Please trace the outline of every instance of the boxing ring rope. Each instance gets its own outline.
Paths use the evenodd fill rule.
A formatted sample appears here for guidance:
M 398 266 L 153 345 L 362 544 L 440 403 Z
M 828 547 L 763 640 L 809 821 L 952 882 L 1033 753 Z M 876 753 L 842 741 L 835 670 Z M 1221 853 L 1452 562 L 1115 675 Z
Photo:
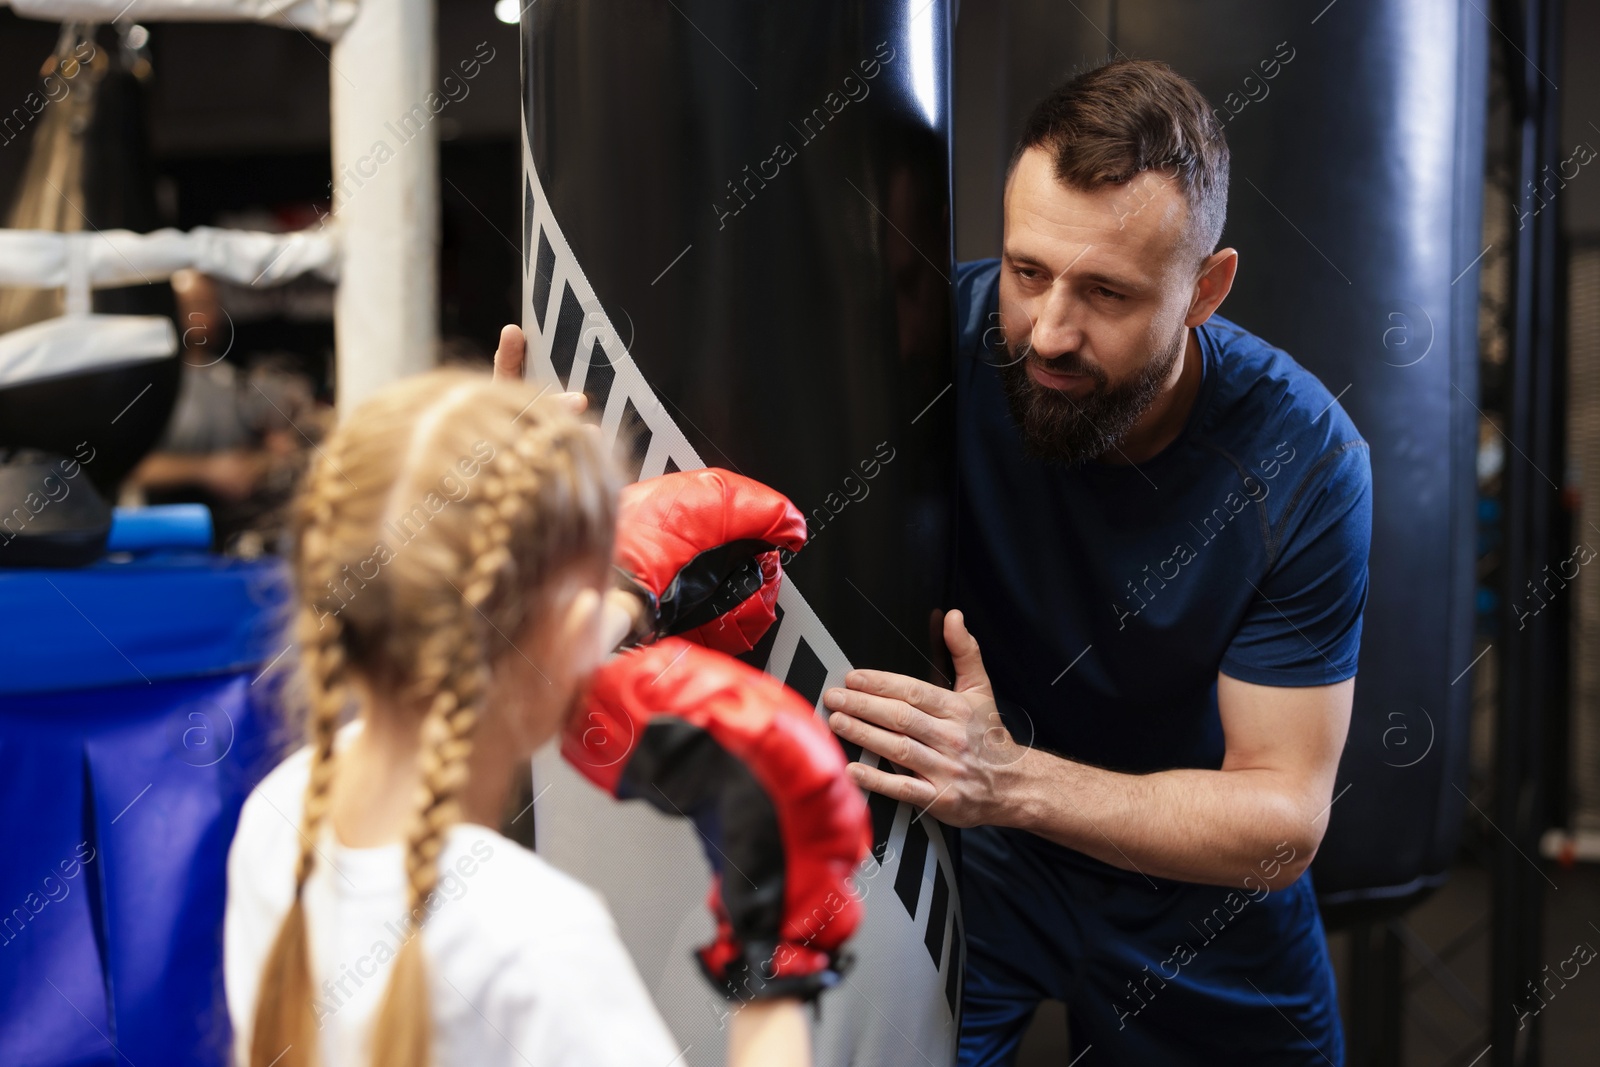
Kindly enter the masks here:
M 360 9 L 359 0 L 0 0 L 0 6 L 10 5 L 20 16 L 49 21 L 115 22 L 130 12 L 139 19 L 169 21 L 252 21 L 306 31 L 331 41 L 339 38 L 354 20 Z
M 119 230 L 64 234 L 52 231 L 0 229 L 0 286 L 70 287 L 75 262 L 81 258 L 87 281 L 94 287 L 115 287 L 165 280 L 179 270 L 192 268 L 210 276 L 245 285 L 274 286 L 305 273 L 314 273 L 328 281 L 336 281 L 339 273 L 339 245 L 336 229 L 324 228 L 280 234 L 200 226 L 188 231 L 164 229 L 145 234 Z
M 0 229 L 0 286 L 65 288 L 65 314 L 0 334 L 0 387 L 173 356 L 179 344 L 171 319 L 158 315 L 91 314 L 90 290 L 166 280 L 176 271 L 192 268 L 215 277 L 253 286 L 275 286 L 307 272 L 332 281 L 338 277 L 339 252 L 335 229 L 276 234 L 198 227 L 188 233 L 169 228 L 142 235 L 124 230 L 67 233 Z
M 435 86 L 435 10 L 433 0 L 392 0 L 362 6 L 355 0 L 0 0 L 22 16 L 56 22 L 205 21 L 253 21 L 313 34 L 330 41 L 332 216 L 339 228 L 335 301 L 336 401 L 344 409 L 387 383 L 433 367 L 437 340 L 439 216 L 437 128 L 426 122 L 397 150 L 373 156 L 386 124 L 408 116 L 425 101 Z M 9 275 L 6 284 L 61 284 Z M 241 280 L 252 285 L 268 283 L 253 276 Z M 140 349 L 153 347 L 148 335 Z

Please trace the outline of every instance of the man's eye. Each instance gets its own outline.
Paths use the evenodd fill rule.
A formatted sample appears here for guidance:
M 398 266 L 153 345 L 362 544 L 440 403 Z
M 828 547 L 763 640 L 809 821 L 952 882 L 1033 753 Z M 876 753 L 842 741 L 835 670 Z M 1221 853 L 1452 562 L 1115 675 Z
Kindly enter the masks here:
M 1028 268 L 1018 268 L 1014 271 L 1021 280 L 1028 282 L 1036 281 L 1039 277 L 1039 272 Z
M 1103 286 L 1097 286 L 1092 292 L 1098 295 L 1111 299 L 1120 301 L 1126 299 L 1125 294 L 1120 293 L 1109 289 Z

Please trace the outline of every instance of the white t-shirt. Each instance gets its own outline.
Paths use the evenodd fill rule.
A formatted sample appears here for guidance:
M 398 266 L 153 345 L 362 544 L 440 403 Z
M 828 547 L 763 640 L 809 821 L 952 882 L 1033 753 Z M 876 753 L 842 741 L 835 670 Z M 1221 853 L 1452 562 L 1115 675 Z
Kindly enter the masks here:
M 434 1027 L 433 1064 L 518 1067 L 665 1067 L 681 1054 L 651 1000 L 603 902 L 594 892 L 502 835 L 481 826 L 461 823 L 450 830 L 440 856 L 439 907 L 421 928 Z M 326 1067 L 366 1067 L 371 1061 L 371 1031 L 392 971 L 390 962 L 408 933 L 403 844 L 357 849 L 340 846 L 330 828 L 323 833 L 304 897 L 313 965 L 314 1009 L 320 1024 L 320 1062 Z M 261 970 L 292 899 L 303 797 L 309 773 L 310 749 L 301 749 L 270 773 L 245 802 L 229 856 L 225 935 L 225 983 L 238 1063 L 247 1065 Z

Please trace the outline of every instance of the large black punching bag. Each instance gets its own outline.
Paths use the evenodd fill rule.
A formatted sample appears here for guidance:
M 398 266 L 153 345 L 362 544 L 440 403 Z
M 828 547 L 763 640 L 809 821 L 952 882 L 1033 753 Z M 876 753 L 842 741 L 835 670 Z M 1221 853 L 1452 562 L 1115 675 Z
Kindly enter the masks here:
M 1225 119 L 1234 165 L 1225 243 L 1241 249 L 1239 279 L 1222 312 L 1293 354 L 1336 395 L 1370 446 L 1375 496 L 1369 587 L 1352 720 L 1326 836 L 1312 870 L 1325 916 L 1332 922 L 1392 911 L 1443 882 L 1456 853 L 1464 811 L 1473 651 L 1477 416 L 1477 271 L 1482 245 L 1482 191 L 1488 21 L 1472 5 L 1453 0 L 1352 0 L 1322 12 L 1260 0 L 1229 4 L 1231 17 L 1175 0 L 1119 3 L 1119 45 L 1136 54 L 1158 55 L 1195 78 Z
M 1053 54 L 1056 79 L 1068 77 L 1074 58 L 1111 52 L 1166 61 L 1200 87 L 1219 114 L 1233 159 L 1224 245 L 1240 250 L 1238 278 L 1220 313 L 1291 353 L 1334 393 L 1370 446 L 1375 496 L 1369 590 L 1350 733 L 1334 787 L 1336 800 L 1313 874 L 1325 916 L 1332 922 L 1378 917 L 1403 907 L 1443 882 L 1458 847 L 1464 810 L 1473 651 L 1478 260 L 1481 255 L 1483 148 L 1489 22 L 1474 5 L 1456 0 L 1363 0 L 1291 5 L 1268 0 L 1120 0 L 1078 11 L 1012 4 L 1010 13 L 1051 21 L 1012 32 L 1015 68 L 1039 67 Z
M 944 680 L 929 628 L 944 587 L 952 455 L 948 14 L 945 0 L 830 0 L 784 5 L 718 0 L 545 0 L 523 10 L 525 327 L 530 340 L 530 376 L 586 393 L 631 476 L 709 465 L 734 469 L 781 489 L 806 513 L 812 541 L 787 567 L 779 622 L 750 658 L 814 702 L 854 664 Z M 856 964 L 820 1001 L 818 1064 L 952 1063 L 964 944 L 948 835 L 930 817 L 873 796 L 874 850 L 856 876 L 867 917 L 850 947 Z M 691 828 L 640 805 L 614 805 L 554 759 L 538 762 L 537 847 L 547 858 L 603 891 L 651 992 L 691 1063 L 720 1063 L 728 1006 L 690 965 L 690 950 L 711 937 L 703 900 L 708 871 Z

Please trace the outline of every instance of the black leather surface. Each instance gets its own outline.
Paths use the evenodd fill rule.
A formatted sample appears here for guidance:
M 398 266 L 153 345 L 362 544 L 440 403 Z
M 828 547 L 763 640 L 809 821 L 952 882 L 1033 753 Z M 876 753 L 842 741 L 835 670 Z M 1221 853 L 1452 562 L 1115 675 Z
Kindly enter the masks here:
M 1312 871 L 1326 914 L 1336 920 L 1348 905 L 1405 901 L 1443 879 L 1459 841 L 1467 766 L 1473 634 L 1478 271 L 1468 268 L 1480 254 L 1487 19 L 1456 0 L 1345 0 L 1328 10 L 1256 0 L 1199 5 L 1173 0 L 1117 3 L 1117 45 L 1129 53 L 1169 61 L 1230 115 L 1225 130 L 1232 152 L 1232 184 L 1224 243 L 1241 250 L 1239 277 L 1222 313 L 1293 354 L 1335 393 L 1371 446 L 1375 507 L 1369 593 L 1354 714 L 1326 837 Z M 1259 67 L 1285 42 L 1295 56 L 1268 82 Z
M 620 336 L 706 463 L 735 469 L 783 491 L 805 512 L 812 539 L 787 570 L 852 661 L 928 677 L 928 618 L 943 582 L 951 435 L 951 347 L 947 20 L 943 3 L 838 0 L 801 4 L 756 4 L 723 0 L 641 3 L 637 0 L 544 0 L 524 22 L 525 106 L 533 157 L 556 217 Z M 904 21 L 921 9 L 920 29 L 908 30 Z

